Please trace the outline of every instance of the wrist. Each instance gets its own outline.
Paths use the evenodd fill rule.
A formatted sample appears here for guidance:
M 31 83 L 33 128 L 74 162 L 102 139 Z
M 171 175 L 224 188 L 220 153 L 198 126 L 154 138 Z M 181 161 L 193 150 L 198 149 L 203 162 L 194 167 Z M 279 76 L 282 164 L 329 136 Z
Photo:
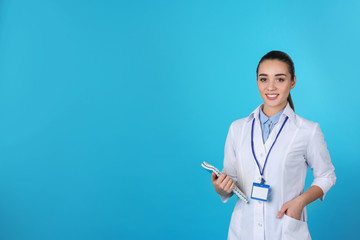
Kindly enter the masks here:
M 306 200 L 303 195 L 303 194 L 297 197 L 297 199 L 298 205 L 302 207 L 303 209 L 307 204 Z

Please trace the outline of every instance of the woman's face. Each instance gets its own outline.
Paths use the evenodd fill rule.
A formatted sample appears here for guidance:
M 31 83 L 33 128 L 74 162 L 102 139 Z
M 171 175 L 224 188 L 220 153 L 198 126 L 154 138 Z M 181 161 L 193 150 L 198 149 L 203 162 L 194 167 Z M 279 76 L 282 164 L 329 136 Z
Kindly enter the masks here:
M 259 66 L 258 70 L 257 83 L 259 90 L 261 96 L 264 102 L 264 107 L 269 108 L 280 110 L 286 106 L 288 97 L 290 90 L 294 88 L 296 81 L 296 76 L 294 76 L 294 80 L 292 82 L 287 63 L 277 60 L 264 60 Z

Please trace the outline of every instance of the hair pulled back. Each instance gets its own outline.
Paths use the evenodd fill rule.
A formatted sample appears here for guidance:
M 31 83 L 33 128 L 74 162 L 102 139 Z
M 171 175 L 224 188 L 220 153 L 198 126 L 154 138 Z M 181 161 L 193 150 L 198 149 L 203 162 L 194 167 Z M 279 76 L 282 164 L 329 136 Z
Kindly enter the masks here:
M 262 57 L 258 64 L 256 71 L 257 76 L 258 74 L 258 70 L 261 63 L 266 60 L 278 60 L 283 62 L 287 64 L 288 65 L 288 69 L 291 76 L 291 80 L 293 81 L 294 80 L 295 72 L 294 64 L 292 60 L 289 55 L 284 52 L 280 51 L 270 51 Z M 291 96 L 290 92 L 287 100 L 289 103 L 291 108 L 295 111 L 293 102 Z

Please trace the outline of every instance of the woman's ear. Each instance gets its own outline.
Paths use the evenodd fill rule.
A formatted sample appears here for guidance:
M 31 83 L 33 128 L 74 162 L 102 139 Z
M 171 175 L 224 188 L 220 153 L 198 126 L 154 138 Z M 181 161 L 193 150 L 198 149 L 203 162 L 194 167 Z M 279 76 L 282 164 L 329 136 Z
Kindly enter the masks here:
M 292 90 L 295 86 L 296 82 L 296 75 L 295 75 L 293 80 L 291 82 L 291 88 Z

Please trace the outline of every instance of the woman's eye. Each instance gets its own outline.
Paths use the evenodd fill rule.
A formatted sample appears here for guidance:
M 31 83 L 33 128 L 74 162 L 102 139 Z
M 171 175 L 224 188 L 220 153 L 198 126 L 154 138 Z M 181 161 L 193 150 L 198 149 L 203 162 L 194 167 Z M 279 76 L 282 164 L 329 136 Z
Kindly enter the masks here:
M 262 82 L 266 81 L 266 78 L 260 78 L 259 80 Z
M 280 82 L 283 82 L 285 80 L 282 78 L 278 78 L 279 83 Z

